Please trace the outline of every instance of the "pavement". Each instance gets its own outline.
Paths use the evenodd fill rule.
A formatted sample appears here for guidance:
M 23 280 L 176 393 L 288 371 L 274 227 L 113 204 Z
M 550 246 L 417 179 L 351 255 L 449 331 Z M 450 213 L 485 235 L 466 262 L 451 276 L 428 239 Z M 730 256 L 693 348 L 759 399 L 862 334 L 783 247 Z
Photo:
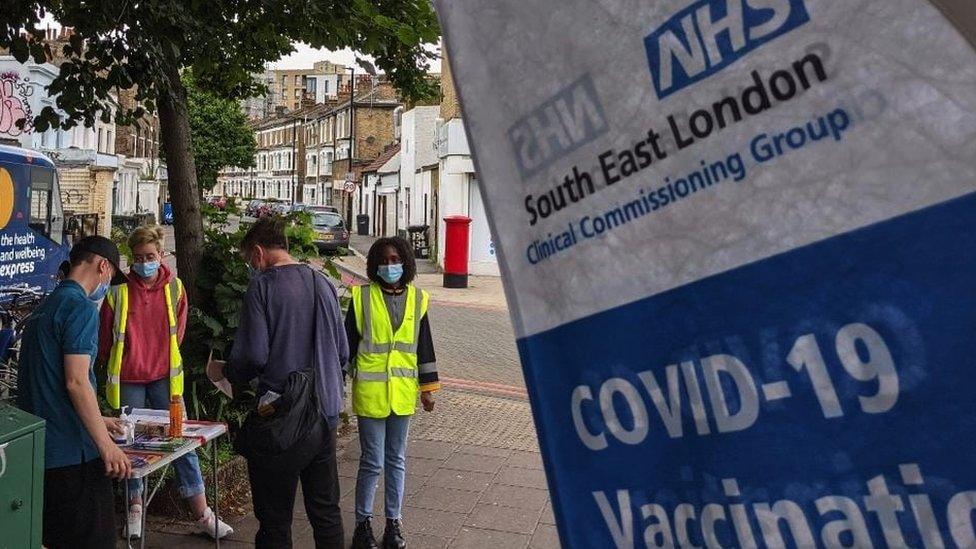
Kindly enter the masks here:
M 436 394 L 437 406 L 433 413 L 418 412 L 412 422 L 409 440 L 403 526 L 410 548 L 557 548 L 559 544 L 534 427 L 500 279 L 492 277 L 471 277 L 468 289 L 446 289 L 441 286 L 441 276 L 432 264 L 423 264 L 415 284 L 431 293 L 430 321 L 444 390 Z M 354 529 L 354 490 L 360 449 L 354 427 L 352 435 L 340 441 L 339 464 L 343 514 L 348 544 Z M 187 533 L 189 525 L 152 518 L 146 547 L 213 547 L 212 541 Z M 346 285 L 365 278 L 364 254 L 373 240 L 356 236 L 351 243 L 355 255 L 335 259 Z M 221 547 L 251 547 L 258 524 L 252 514 L 229 522 L 236 530 Z M 315 547 L 301 500 L 298 496 L 293 529 L 294 547 Z M 376 498 L 377 535 L 382 535 L 382 480 Z

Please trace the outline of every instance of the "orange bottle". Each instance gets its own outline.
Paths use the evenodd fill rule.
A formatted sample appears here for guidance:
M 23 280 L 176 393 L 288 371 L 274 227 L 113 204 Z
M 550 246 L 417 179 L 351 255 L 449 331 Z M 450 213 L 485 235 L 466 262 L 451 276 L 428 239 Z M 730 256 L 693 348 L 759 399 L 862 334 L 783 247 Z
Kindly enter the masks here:
M 183 411 L 182 400 L 180 396 L 174 395 L 171 398 L 169 410 L 170 422 L 169 437 L 182 437 L 183 427 Z

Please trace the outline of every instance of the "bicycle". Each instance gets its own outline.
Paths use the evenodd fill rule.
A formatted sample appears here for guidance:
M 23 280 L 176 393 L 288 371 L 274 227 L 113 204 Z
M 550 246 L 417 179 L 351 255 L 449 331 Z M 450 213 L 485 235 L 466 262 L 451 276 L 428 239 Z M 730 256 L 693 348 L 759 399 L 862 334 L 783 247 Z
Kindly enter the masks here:
M 40 291 L 25 287 L 8 287 L 0 289 L 0 402 L 16 400 L 18 380 L 18 363 L 21 340 L 26 321 L 46 295 Z

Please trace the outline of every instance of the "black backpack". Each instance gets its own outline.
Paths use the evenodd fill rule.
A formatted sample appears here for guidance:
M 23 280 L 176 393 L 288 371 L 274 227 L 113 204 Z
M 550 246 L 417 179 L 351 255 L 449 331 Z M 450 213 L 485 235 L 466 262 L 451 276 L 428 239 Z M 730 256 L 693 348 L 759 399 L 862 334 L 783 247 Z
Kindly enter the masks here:
M 274 412 L 263 417 L 255 410 L 248 416 L 234 441 L 235 450 L 247 459 L 276 464 L 284 469 L 300 469 L 321 450 L 325 435 L 326 423 L 319 410 L 315 386 L 315 373 L 312 368 L 292 372 L 288 377 L 281 397 L 273 403 Z

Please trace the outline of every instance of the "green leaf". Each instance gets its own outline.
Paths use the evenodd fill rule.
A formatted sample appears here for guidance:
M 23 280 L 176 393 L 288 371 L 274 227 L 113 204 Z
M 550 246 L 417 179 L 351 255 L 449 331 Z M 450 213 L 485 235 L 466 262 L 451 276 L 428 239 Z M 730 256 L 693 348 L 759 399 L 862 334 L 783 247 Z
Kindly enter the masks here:
M 220 322 L 210 316 L 205 314 L 201 314 L 201 320 L 211 332 L 214 337 L 220 336 L 223 333 L 224 329 Z
M 11 41 L 10 50 L 16 61 L 20 63 L 26 63 L 30 54 L 29 47 L 26 40 L 22 37 L 18 36 Z
M 419 42 L 419 38 L 416 32 L 408 25 L 401 24 L 396 31 L 397 38 L 405 45 L 410 46 L 416 46 Z

